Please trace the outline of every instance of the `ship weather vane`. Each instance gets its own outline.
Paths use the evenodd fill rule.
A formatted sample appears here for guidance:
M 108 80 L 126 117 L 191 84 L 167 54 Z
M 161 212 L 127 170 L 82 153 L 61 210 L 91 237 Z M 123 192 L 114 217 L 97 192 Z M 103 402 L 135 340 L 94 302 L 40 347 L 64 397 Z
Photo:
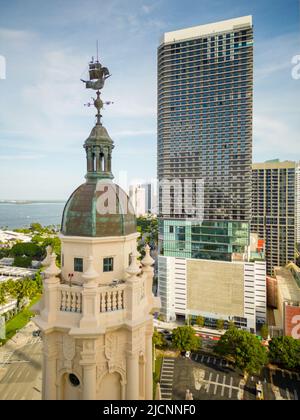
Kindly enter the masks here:
M 84 105 L 89 107 L 94 105 L 98 112 L 96 116 L 97 120 L 97 125 L 101 125 L 101 109 L 103 109 L 103 106 L 113 104 L 111 101 L 103 102 L 100 97 L 101 95 L 101 90 L 103 89 L 105 82 L 111 75 L 107 67 L 103 67 L 99 61 L 98 54 L 98 41 L 97 44 L 97 57 L 96 62 L 93 57 L 89 65 L 89 80 L 85 80 L 81 79 L 82 82 L 85 83 L 87 89 L 91 89 L 96 91 L 97 98 L 92 98 L 93 103 L 88 103 Z

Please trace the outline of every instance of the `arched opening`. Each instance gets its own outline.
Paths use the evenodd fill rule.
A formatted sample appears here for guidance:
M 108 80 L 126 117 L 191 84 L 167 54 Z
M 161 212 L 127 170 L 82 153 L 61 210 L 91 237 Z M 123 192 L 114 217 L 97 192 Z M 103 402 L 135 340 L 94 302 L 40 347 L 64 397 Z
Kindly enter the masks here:
M 77 400 L 81 400 L 81 382 L 77 375 L 73 373 L 66 373 L 62 375 L 61 384 L 61 399 L 64 400 L 70 400 L 68 401 Z
M 97 400 L 122 400 L 121 377 L 119 373 L 115 372 L 113 373 L 109 373 L 105 375 L 101 382 L 97 392 Z
M 95 172 L 96 166 L 96 157 L 95 153 L 92 153 L 92 172 Z
M 100 153 L 100 168 L 101 172 L 104 172 L 105 170 L 105 158 L 103 153 Z

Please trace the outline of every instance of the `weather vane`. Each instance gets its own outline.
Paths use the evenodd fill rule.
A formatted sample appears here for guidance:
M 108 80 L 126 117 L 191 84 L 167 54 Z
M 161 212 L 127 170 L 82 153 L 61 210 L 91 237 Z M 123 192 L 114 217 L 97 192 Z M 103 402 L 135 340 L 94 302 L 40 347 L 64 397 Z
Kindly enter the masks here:
M 101 125 L 101 118 L 102 116 L 100 112 L 104 105 L 109 105 L 114 103 L 110 101 L 106 102 L 103 102 L 100 97 L 101 93 L 101 89 L 103 89 L 105 82 L 111 75 L 107 67 L 103 67 L 99 61 L 98 54 L 98 40 L 97 43 L 97 58 L 94 62 L 94 56 L 89 64 L 89 79 L 88 81 L 81 79 L 81 81 L 85 83 L 87 89 L 91 89 L 96 91 L 97 98 L 92 98 L 93 103 L 89 103 L 84 105 L 89 107 L 94 105 L 98 112 L 96 116 L 97 120 L 97 125 Z

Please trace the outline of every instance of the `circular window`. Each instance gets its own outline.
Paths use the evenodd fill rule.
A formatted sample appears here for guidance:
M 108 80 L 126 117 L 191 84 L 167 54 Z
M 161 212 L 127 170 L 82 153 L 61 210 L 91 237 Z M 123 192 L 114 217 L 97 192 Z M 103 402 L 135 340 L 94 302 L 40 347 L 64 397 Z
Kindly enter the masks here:
M 72 386 L 77 387 L 80 385 L 80 382 L 77 376 L 73 374 L 70 374 L 69 376 L 69 380 Z

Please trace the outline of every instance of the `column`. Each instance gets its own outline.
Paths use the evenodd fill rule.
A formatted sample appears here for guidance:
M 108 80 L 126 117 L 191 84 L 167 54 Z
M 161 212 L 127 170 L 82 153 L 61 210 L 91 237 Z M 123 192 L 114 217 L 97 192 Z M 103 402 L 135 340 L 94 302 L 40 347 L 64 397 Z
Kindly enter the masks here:
M 100 150 L 97 146 L 95 151 L 96 157 L 96 172 L 101 172 L 101 165 Z
M 130 401 L 139 400 L 139 357 L 138 353 L 127 352 L 127 366 L 126 370 L 127 378 L 127 388 L 126 399 Z
M 45 400 L 56 400 L 57 398 L 56 385 L 56 373 L 57 375 L 56 368 L 56 357 L 49 357 L 48 355 L 44 355 L 43 362 L 44 367 L 43 368 L 43 376 L 42 399 Z
M 94 364 L 82 364 L 83 366 L 83 400 L 96 400 L 96 389 L 97 385 L 96 380 L 96 365 Z
M 57 380 L 57 355 L 56 346 L 51 342 L 53 337 L 44 335 L 43 340 L 43 370 L 42 393 L 42 400 L 57 400 L 57 390 L 56 386 Z
M 148 333 L 146 333 L 146 352 L 145 357 L 146 355 L 145 376 L 145 396 L 146 400 L 153 400 L 153 349 L 152 338 L 152 334 Z
M 108 155 L 106 150 L 104 153 L 104 172 L 108 172 Z
M 87 171 L 89 172 L 93 172 L 94 170 L 93 160 L 93 156 L 92 152 L 90 148 L 88 148 L 87 151 Z
M 108 155 L 108 172 L 111 172 L 111 159 L 112 157 L 110 152 Z

